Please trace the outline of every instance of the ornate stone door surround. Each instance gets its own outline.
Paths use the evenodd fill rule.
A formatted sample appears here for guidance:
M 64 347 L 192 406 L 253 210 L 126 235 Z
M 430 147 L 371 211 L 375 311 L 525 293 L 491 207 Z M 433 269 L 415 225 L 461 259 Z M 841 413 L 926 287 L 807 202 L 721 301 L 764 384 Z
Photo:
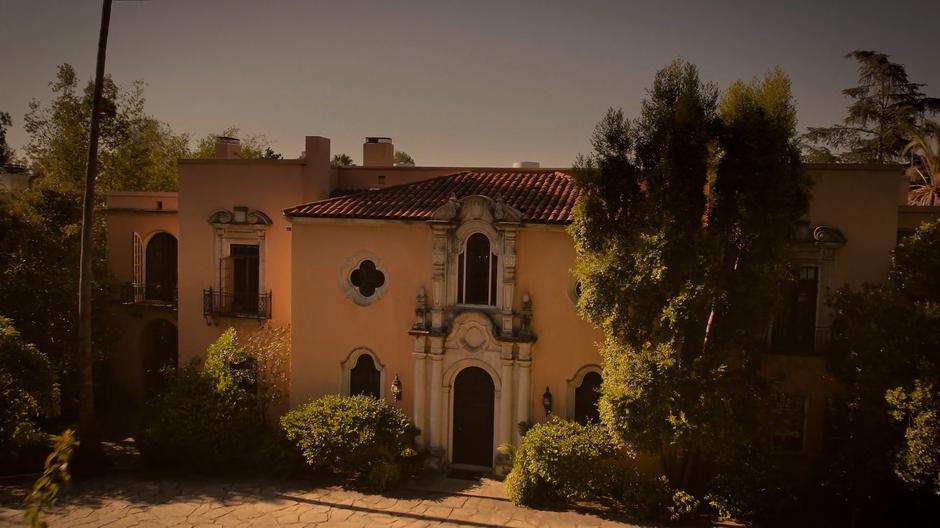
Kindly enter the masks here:
M 453 438 L 453 382 L 462 369 L 472 366 L 482 368 L 492 377 L 495 389 L 494 430 L 494 446 L 518 442 L 518 423 L 530 419 L 532 353 L 535 337 L 531 331 L 531 300 L 524 294 L 520 310 L 514 310 L 516 254 L 516 234 L 521 224 L 521 212 L 487 196 L 468 196 L 458 200 L 454 196 L 433 214 L 429 224 L 432 231 L 432 270 L 430 300 L 423 289 L 418 292 L 413 327 L 409 333 L 414 336 L 414 422 L 423 431 L 417 443 L 431 452 L 433 464 L 450 464 Z M 457 304 L 457 257 L 468 237 L 475 233 L 484 233 L 490 240 L 493 253 L 498 257 L 496 306 L 467 306 Z M 497 470 L 505 470 L 507 465 L 503 456 L 495 456 Z

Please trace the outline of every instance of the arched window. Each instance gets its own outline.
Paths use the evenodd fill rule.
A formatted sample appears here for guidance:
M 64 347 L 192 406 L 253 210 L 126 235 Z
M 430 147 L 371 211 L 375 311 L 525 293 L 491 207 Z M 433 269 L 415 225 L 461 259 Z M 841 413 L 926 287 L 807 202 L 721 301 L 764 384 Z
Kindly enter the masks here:
M 597 372 L 587 372 L 583 377 L 581 384 L 575 390 L 574 419 L 578 422 L 583 424 L 589 421 L 599 422 L 598 402 L 600 397 L 600 388 L 602 380 L 601 375 Z
M 489 238 L 481 233 L 474 233 L 468 237 L 464 251 L 458 256 L 457 298 L 459 304 L 490 305 L 496 305 L 498 264 L 496 254 L 492 252 Z
M 177 239 L 169 233 L 162 232 L 151 237 L 146 248 L 146 260 L 145 269 L 146 277 L 145 296 L 146 300 L 164 301 L 168 302 L 175 300 L 177 284 Z
M 349 395 L 367 395 L 376 398 L 380 398 L 381 390 L 381 371 L 376 367 L 375 362 L 369 354 L 366 353 L 359 356 L 355 366 L 350 370 L 349 391 Z

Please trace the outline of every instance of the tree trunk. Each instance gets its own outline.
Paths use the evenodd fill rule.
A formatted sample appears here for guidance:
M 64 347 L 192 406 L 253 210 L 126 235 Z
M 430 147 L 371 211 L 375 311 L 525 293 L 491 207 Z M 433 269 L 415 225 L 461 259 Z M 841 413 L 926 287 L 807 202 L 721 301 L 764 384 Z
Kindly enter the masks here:
M 79 426 L 83 440 L 96 437 L 96 424 L 93 375 L 94 357 L 92 343 L 92 308 L 91 304 L 93 272 L 92 268 L 94 248 L 93 232 L 95 195 L 95 182 L 97 174 L 97 157 L 100 123 L 100 116 L 106 52 L 111 6 L 112 0 L 103 0 L 101 24 L 98 47 L 96 72 L 90 128 L 88 157 L 83 205 L 79 286 L 78 371 L 80 387 Z

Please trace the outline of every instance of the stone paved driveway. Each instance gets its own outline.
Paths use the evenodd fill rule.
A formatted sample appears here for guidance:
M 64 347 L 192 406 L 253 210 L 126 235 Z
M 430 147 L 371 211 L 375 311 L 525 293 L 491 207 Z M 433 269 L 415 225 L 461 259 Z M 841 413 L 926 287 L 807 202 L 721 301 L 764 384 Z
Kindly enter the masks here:
M 129 475 L 120 475 L 74 484 L 60 499 L 56 507 L 45 517 L 51 527 L 179 527 L 320 526 L 451 526 L 472 527 L 533 526 L 628 526 L 600 509 L 545 511 L 517 508 L 506 500 L 499 482 L 485 480 L 476 482 L 437 477 L 438 481 L 412 483 L 401 490 L 383 495 L 349 489 L 334 483 L 195 480 L 150 480 Z M 25 491 L 23 484 L 0 483 L 0 526 L 24 526 L 20 504 Z

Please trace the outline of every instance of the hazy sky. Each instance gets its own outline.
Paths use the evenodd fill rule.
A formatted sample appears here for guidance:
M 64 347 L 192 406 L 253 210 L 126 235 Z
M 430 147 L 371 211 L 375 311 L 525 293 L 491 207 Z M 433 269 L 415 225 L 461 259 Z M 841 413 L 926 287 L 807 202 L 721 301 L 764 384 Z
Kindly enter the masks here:
M 936 0 L 917 2 L 729 2 L 627 2 L 344 1 L 151 0 L 114 3 L 106 69 L 118 83 L 145 80 L 148 111 L 177 130 L 200 136 L 235 124 L 248 133 L 265 133 L 275 149 L 293 158 L 302 150 L 304 134 L 330 136 L 334 152 L 348 152 L 359 163 L 364 135 L 389 135 L 421 165 L 507 165 L 516 160 L 539 160 L 543 166 L 569 166 L 578 152 L 587 152 L 589 133 L 606 108 L 619 105 L 634 116 L 656 70 L 679 55 L 697 65 L 703 77 L 724 86 L 736 79 L 754 77 L 779 64 L 792 78 L 801 127 L 829 124 L 843 117 L 846 101 L 838 91 L 855 81 L 855 63 L 841 57 L 852 49 L 876 49 L 905 65 L 912 80 L 928 83 L 927 93 L 940 96 L 940 47 L 936 38 Z M 31 98 L 50 99 L 48 84 L 60 62 L 72 63 L 85 80 L 93 76 L 101 2 L 90 0 L 0 0 L 0 109 L 11 113 L 15 124 L 7 136 L 16 149 L 26 142 L 21 120 Z

